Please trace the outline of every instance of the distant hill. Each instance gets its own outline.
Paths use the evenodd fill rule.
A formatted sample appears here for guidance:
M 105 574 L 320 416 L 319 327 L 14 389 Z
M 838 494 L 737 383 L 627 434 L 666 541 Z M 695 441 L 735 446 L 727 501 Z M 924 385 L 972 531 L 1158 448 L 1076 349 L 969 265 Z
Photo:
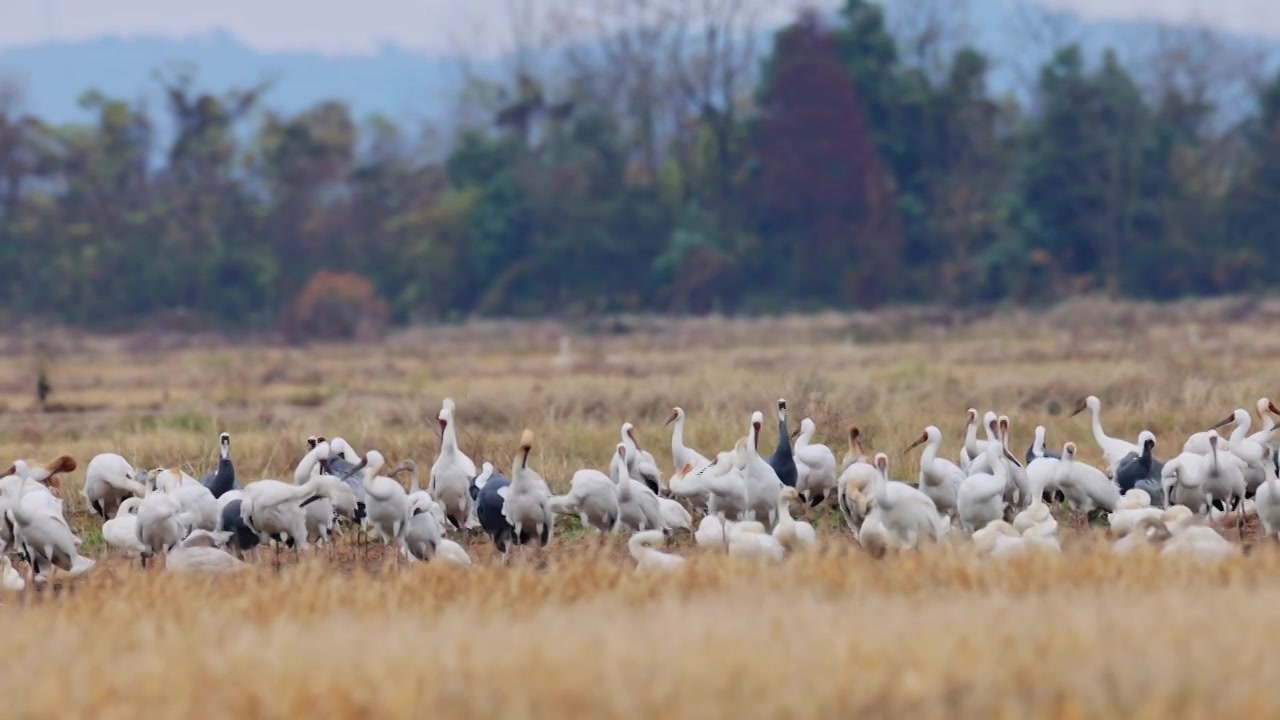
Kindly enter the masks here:
M 246 86 L 270 77 L 278 80 L 266 99 L 269 106 L 284 111 L 296 111 L 323 99 L 337 98 L 349 102 L 358 118 L 377 112 L 397 118 L 448 121 L 465 77 L 457 57 L 427 55 L 388 45 L 372 56 L 334 56 L 304 53 L 260 53 L 246 46 L 229 33 L 215 32 L 183 41 L 150 37 L 110 38 L 16 48 L 0 48 L 0 77 L 17 78 L 24 90 L 26 109 L 50 120 L 64 122 L 86 119 L 77 102 L 83 92 L 94 87 L 109 95 L 145 99 L 158 110 L 161 104 L 153 74 L 157 69 L 176 62 L 195 66 L 200 87 L 218 90 Z M 995 93 L 1024 91 L 1034 79 L 1035 68 L 1047 58 L 1052 48 L 1036 42 L 1011 0 L 967 0 L 968 38 L 998 61 L 990 79 Z M 1141 22 L 1090 22 L 1062 14 L 1053 14 L 1055 26 L 1068 37 L 1080 40 L 1094 57 L 1109 45 L 1140 55 L 1142 48 L 1154 46 L 1161 27 Z M 1280 41 L 1233 37 L 1231 41 L 1249 43 L 1270 49 L 1273 62 L 1280 53 Z M 892 17 L 903 6 L 891 0 L 886 4 Z M 1181 29 L 1178 33 L 1191 34 L 1196 29 Z

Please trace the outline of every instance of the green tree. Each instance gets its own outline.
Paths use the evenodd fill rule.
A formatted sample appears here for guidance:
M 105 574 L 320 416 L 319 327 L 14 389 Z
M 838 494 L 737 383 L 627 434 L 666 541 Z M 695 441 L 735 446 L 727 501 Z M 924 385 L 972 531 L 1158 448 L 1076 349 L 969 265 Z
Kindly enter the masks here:
M 1161 140 L 1154 117 L 1135 85 L 1110 51 L 1096 74 L 1087 73 L 1080 48 L 1073 46 L 1061 50 L 1042 72 L 1039 87 L 1041 112 L 1027 125 L 1023 148 L 1019 216 L 1025 247 L 1048 254 L 1058 275 L 1054 293 L 1101 287 L 1109 292 L 1148 295 L 1159 282 L 1151 273 L 1163 240 L 1162 213 L 1170 146 Z
M 1231 191 L 1227 218 L 1229 245 L 1218 253 L 1214 264 L 1215 282 L 1222 289 L 1237 289 L 1254 285 L 1274 274 L 1269 272 L 1280 235 L 1280 219 L 1275 211 L 1280 207 L 1280 72 L 1259 92 L 1258 112 L 1245 129 L 1244 142 L 1248 150 L 1246 164 Z

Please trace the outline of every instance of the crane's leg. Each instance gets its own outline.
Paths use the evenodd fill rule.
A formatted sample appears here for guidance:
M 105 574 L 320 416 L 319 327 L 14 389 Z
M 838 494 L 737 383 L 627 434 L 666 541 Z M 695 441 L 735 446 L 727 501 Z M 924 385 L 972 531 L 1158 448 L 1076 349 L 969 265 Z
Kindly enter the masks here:
M 28 554 L 27 582 L 24 595 L 24 601 L 34 593 L 36 589 L 35 581 L 36 567 L 35 560 Z

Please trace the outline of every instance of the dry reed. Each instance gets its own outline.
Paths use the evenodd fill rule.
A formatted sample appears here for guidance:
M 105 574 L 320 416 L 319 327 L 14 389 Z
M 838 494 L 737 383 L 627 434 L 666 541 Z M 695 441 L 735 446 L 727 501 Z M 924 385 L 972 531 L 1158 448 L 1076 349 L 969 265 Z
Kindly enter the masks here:
M 1134 717 L 1265 716 L 1280 712 L 1280 666 L 1270 653 L 1271 609 L 1280 599 L 1280 554 L 1267 545 L 1221 565 L 1111 555 L 1100 530 L 1068 538 L 1064 555 L 981 562 L 960 546 L 875 561 L 859 551 L 832 516 L 821 518 L 825 550 L 764 568 L 673 543 L 691 562 L 676 576 L 640 577 L 618 541 L 601 553 L 570 529 L 503 569 L 483 541 L 467 545 L 477 565 L 467 568 L 371 562 L 328 561 L 322 551 L 277 575 L 263 567 L 237 578 L 176 577 L 109 558 L 69 591 L 0 599 L 9 671 L 0 676 L 0 703 L 14 717 L 559 717 Z M 91 552 L 102 552 L 78 490 L 91 455 L 115 450 L 141 466 L 180 464 L 198 477 L 213 466 L 218 431 L 229 430 L 240 479 L 288 476 L 310 433 L 345 437 L 356 447 L 429 466 L 439 445 L 433 418 L 443 395 L 455 397 L 463 450 L 505 469 L 524 425 L 538 433 L 531 462 L 558 489 L 578 467 L 604 467 L 623 421 L 636 423 L 641 442 L 667 467 L 669 436 L 660 423 L 677 403 L 688 411 L 686 442 L 708 454 L 745 433 L 749 413 L 787 396 L 795 424 L 810 415 L 839 457 L 847 423 L 865 427 L 871 448 L 890 452 L 894 477 L 914 477 L 919 455 L 900 453 L 926 423 L 939 425 L 950 457 L 968 406 L 1008 412 L 1021 448 L 1037 423 L 1047 425 L 1051 446 L 1076 439 L 1088 460 L 1099 459 L 1085 419 L 1064 417 L 1082 394 L 1102 397 L 1107 431 L 1127 438 L 1151 428 L 1167 458 L 1188 434 L 1269 393 L 1280 336 L 1231 319 L 1231 309 L 1203 306 L 1177 311 L 1087 305 L 1079 313 L 926 322 L 875 317 L 637 324 L 631 335 L 574 341 L 570 358 L 555 362 L 557 339 L 549 325 L 406 332 L 375 348 L 249 346 L 217 351 L 174 347 L 141 353 L 132 343 L 91 338 L 64 342 L 52 368 L 55 397 L 78 411 L 42 414 L 27 411 L 30 358 L 20 351 L 0 359 L 0 459 L 76 456 L 82 468 L 65 479 L 69 517 Z

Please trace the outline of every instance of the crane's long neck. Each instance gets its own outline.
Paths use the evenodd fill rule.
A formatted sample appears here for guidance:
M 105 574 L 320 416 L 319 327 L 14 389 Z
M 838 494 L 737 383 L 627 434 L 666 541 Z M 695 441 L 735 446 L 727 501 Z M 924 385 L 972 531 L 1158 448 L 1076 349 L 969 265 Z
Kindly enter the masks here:
M 1109 443 L 1111 439 L 1105 432 L 1101 423 L 1100 416 L 1100 408 L 1093 408 L 1091 411 L 1091 428 L 1096 441 L 1100 446 L 1105 448 Z
M 1072 468 L 1073 459 L 1069 454 L 1064 451 L 1054 473 L 1055 482 L 1059 482 L 1070 475 Z
M 874 476 L 869 484 L 872 485 L 870 494 L 875 498 L 877 505 L 887 512 L 889 508 L 888 486 L 890 481 L 887 474 L 887 467 L 883 468 L 877 467 Z
M 617 491 L 619 502 L 629 502 L 632 497 L 632 492 L 631 479 L 625 461 L 620 457 L 615 457 L 610 467 L 610 475 L 615 484 Z
M 779 410 L 779 436 L 778 447 L 790 450 L 790 439 L 788 430 L 785 410 Z
M 312 495 L 319 495 L 328 496 L 328 492 L 330 479 L 323 476 L 314 476 L 294 488 L 292 493 L 283 497 L 282 502 L 288 501 L 292 499 L 301 499 L 306 498 Z
M 635 534 L 628 541 L 628 549 L 634 560 L 640 561 L 648 549 L 647 540 L 643 535 Z
M 680 465 L 680 457 L 684 454 L 685 446 L 683 438 L 684 428 L 684 417 L 681 415 L 675 419 L 672 435 L 673 466 L 678 468 Z
M 921 469 L 931 467 L 935 460 L 941 441 L 940 437 L 936 439 L 930 438 L 926 444 L 922 453 L 921 460 Z
M 1009 480 L 1009 470 L 1008 465 L 1003 456 L 1005 448 L 1002 444 L 999 449 L 989 449 L 996 446 L 988 446 L 989 459 L 992 467 L 992 472 L 995 477 L 1007 484 Z
M 325 449 L 324 446 L 319 445 L 311 449 L 301 460 L 295 470 L 293 479 L 295 485 L 302 485 L 307 482 L 311 475 L 313 469 L 318 462 L 321 451 Z
M 442 432 L 442 438 L 441 453 L 455 453 L 458 449 L 456 434 L 453 419 L 446 420 L 445 426 Z
M 331 452 L 335 454 L 339 453 L 343 454 L 346 460 L 354 464 L 359 463 L 362 458 L 359 454 L 355 452 L 348 442 L 341 438 L 336 438 L 330 442 Z
M 975 421 L 971 421 L 966 425 L 965 444 L 964 449 L 971 459 L 977 457 L 979 453 L 979 449 L 977 443 L 977 429 Z
M 804 447 L 809 445 L 817 428 L 813 428 L 802 431 L 796 440 L 795 447 Z
M 1251 427 L 1251 419 L 1246 413 L 1241 413 L 1235 426 L 1229 438 L 1229 442 L 1234 445 L 1241 443 L 1246 438 Z
M 795 522 L 790 512 L 790 505 L 788 500 L 784 497 L 780 495 L 777 504 L 778 518 L 780 522 Z
M 421 489 L 419 476 L 416 468 L 410 471 L 410 493 L 418 493 Z
M 994 443 L 998 444 L 999 440 L 997 433 L 992 428 L 990 423 L 984 423 L 984 429 L 986 436 L 987 443 Z
M 522 447 L 517 453 L 513 459 L 512 474 L 511 482 L 514 483 L 517 478 L 527 465 L 527 460 L 528 450 Z

